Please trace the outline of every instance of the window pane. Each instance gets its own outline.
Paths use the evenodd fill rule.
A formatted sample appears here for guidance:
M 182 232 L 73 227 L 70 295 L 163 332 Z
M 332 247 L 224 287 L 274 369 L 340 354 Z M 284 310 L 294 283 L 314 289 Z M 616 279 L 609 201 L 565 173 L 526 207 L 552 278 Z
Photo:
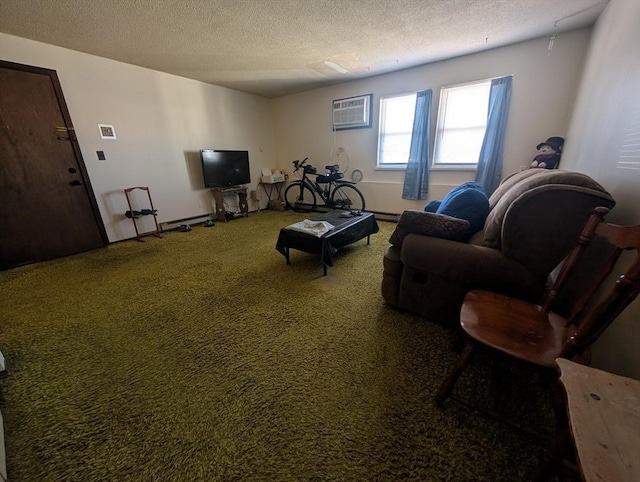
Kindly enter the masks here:
M 443 165 L 477 164 L 478 159 L 486 128 L 490 87 L 490 81 L 483 81 L 478 83 L 457 87 L 446 88 L 442 91 L 436 138 L 434 158 L 434 164 Z
M 485 132 L 485 127 L 480 128 L 455 130 L 448 130 L 444 132 L 441 143 L 438 162 L 440 163 L 463 164 L 470 164 L 477 163 Z
M 489 91 L 488 84 L 476 85 L 451 89 L 448 91 L 444 129 L 484 126 L 486 126 Z
M 416 94 L 406 95 L 381 99 L 381 112 L 378 155 L 378 165 L 405 164 L 408 162 L 411 138 L 413 127 L 413 122 Z
M 415 95 L 399 97 L 390 99 L 386 99 L 385 106 L 385 134 L 405 132 L 411 132 L 413 127 L 413 119 L 415 108 Z
M 408 161 L 410 148 L 411 134 L 405 134 L 389 135 L 385 136 L 382 152 L 382 158 L 384 163 L 389 164 L 407 163 Z

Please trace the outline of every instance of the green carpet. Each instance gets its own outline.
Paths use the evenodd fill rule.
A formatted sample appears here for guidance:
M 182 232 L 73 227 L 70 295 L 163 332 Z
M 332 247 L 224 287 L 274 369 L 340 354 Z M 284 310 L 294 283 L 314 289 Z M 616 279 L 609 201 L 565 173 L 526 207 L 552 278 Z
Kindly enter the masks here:
M 433 394 L 457 355 L 449 350 L 450 334 L 443 328 L 385 305 L 380 294 L 383 253 L 395 224 L 379 222 L 382 231 L 339 252 L 337 262 L 325 278 L 318 257 L 293 250 L 290 267 L 274 248 L 280 227 L 305 218 L 299 213 L 266 211 L 210 228 L 197 226 L 189 233 L 168 232 L 163 239 L 145 238 L 147 242 L 125 241 L 91 252 L 0 273 L 0 347 L 12 373 L 0 382 L 0 408 L 4 416 L 9 480 L 13 481 L 127 481 L 334 480 L 339 481 L 464 480 L 523 481 L 536 466 L 539 450 L 530 438 L 451 401 L 441 410 L 432 405 Z M 484 376 L 479 363 L 459 388 L 475 394 Z M 531 389 L 513 390 L 531 401 Z

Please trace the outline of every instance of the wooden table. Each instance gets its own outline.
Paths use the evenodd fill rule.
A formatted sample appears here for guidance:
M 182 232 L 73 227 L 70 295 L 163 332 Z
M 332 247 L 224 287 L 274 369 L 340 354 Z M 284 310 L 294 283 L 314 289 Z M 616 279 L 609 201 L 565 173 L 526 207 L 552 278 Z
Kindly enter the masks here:
M 338 249 L 362 239 L 367 238 L 367 245 L 370 240 L 370 235 L 377 233 L 379 229 L 373 213 L 366 212 L 356 215 L 343 217 L 346 213 L 342 211 L 330 211 L 321 215 L 311 218 L 312 221 L 327 221 L 335 227 L 320 237 L 290 229 L 286 227 L 281 229 L 275 248 L 285 257 L 287 264 L 290 264 L 290 248 L 313 254 L 319 254 L 323 267 L 323 275 L 327 276 L 327 266 L 333 266 L 333 259 Z
M 640 482 L 640 382 L 588 367 L 563 359 L 557 359 L 561 372 L 561 381 L 566 390 L 570 427 L 576 449 L 579 467 L 585 481 Z

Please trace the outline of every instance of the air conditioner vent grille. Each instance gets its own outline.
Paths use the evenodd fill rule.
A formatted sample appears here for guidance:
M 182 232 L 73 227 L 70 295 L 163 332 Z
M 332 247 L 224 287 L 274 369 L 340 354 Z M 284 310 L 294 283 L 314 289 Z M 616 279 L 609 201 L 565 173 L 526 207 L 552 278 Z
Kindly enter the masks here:
M 371 119 L 370 110 L 372 94 L 345 99 L 341 99 L 333 101 L 333 125 L 336 130 L 371 126 Z

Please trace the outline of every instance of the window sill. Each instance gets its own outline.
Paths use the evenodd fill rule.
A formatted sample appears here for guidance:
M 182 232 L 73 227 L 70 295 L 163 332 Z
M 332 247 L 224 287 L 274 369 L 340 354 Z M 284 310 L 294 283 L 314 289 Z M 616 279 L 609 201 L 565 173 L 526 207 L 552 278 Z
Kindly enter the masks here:
M 429 171 L 445 171 L 468 172 L 473 172 L 477 171 L 477 165 L 463 165 L 459 166 L 453 165 L 439 165 L 437 166 L 431 166 Z
M 444 171 L 467 172 L 477 172 L 477 166 L 463 165 L 465 166 L 445 165 L 438 166 L 430 166 L 429 171 Z M 407 166 L 401 166 L 395 165 L 393 166 L 378 166 L 373 170 L 378 171 L 386 172 L 391 171 L 405 171 Z

